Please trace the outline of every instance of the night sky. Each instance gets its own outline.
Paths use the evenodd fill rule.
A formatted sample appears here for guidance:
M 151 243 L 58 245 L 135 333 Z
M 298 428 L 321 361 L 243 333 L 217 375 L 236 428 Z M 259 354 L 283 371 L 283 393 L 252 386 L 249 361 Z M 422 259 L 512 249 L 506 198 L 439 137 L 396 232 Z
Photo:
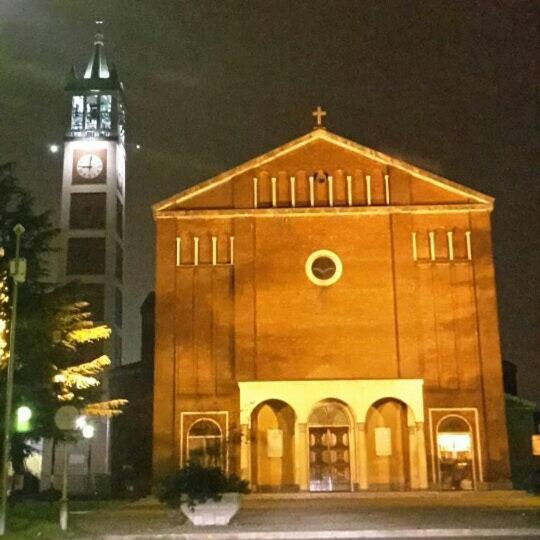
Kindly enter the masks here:
M 538 308 L 539 228 L 538 210 L 539 196 L 534 121 L 535 31 L 538 1 L 363 1 L 254 1 L 0 0 L 0 161 L 17 161 L 19 178 L 36 194 L 40 209 L 59 209 L 62 156 L 47 153 L 47 144 L 62 141 L 70 109 L 63 93 L 65 77 L 73 63 L 80 71 L 90 56 L 96 19 L 104 19 L 105 48 L 108 58 L 116 63 L 126 89 L 128 114 L 127 218 L 126 276 L 129 332 L 133 334 L 128 359 L 138 359 L 138 307 L 153 285 L 154 233 L 150 204 L 308 132 L 312 125 L 311 111 L 320 103 L 328 112 L 326 123 L 330 130 L 495 197 L 494 238 L 500 320 L 504 358 L 519 365 L 519 386 L 522 396 L 540 400 L 540 376 Z

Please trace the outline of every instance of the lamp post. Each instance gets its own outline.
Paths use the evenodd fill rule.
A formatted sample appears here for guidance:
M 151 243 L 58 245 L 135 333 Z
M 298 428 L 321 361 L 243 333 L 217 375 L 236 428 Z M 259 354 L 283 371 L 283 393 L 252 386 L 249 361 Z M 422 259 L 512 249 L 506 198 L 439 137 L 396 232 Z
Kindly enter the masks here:
M 68 483 L 69 453 L 68 442 L 69 433 L 74 431 L 77 427 L 77 420 L 79 417 L 79 411 L 73 406 L 68 405 L 60 407 L 56 412 L 54 420 L 57 427 L 64 432 L 63 451 L 62 495 L 60 502 L 60 526 L 63 531 L 67 531 L 68 521 Z
M 88 446 L 87 462 L 86 466 L 87 470 L 87 477 L 86 481 L 87 485 L 87 491 L 90 495 L 92 484 L 92 479 L 91 468 L 92 460 L 91 462 L 92 454 L 92 439 L 95 433 L 95 429 L 93 425 L 85 422 L 85 425 L 81 428 L 82 436 L 87 440 Z
M 13 391 L 13 382 L 15 358 L 15 338 L 17 311 L 18 291 L 18 285 L 24 283 L 26 278 L 26 261 L 20 257 L 20 244 L 21 236 L 25 231 L 24 227 L 20 224 L 16 224 L 13 230 L 15 234 L 16 243 L 15 258 L 10 261 L 9 273 L 13 280 L 13 290 L 9 342 L 9 353 L 7 365 L 6 390 L 4 424 L 4 435 L 2 459 L 1 474 L 0 527 L 0 535 L 5 535 L 7 507 L 8 470 L 10 449 L 11 423 L 11 418 Z

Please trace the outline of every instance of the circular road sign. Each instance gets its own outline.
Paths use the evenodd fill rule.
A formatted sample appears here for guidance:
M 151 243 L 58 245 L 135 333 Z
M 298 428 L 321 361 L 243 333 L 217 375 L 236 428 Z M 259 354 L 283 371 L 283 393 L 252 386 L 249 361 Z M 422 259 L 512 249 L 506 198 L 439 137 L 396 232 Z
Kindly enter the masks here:
M 61 430 L 72 430 L 76 429 L 76 421 L 79 416 L 79 412 L 77 408 L 71 405 L 67 405 L 61 407 L 56 411 L 54 419 L 57 427 Z

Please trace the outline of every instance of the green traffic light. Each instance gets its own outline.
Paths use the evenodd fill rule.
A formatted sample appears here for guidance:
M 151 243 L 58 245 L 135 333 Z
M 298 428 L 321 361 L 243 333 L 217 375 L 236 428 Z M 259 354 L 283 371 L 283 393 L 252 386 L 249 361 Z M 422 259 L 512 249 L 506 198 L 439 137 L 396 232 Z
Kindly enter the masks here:
M 20 432 L 26 432 L 31 430 L 31 426 L 30 421 L 32 417 L 32 410 L 27 406 L 20 406 L 16 411 L 16 424 L 15 431 Z

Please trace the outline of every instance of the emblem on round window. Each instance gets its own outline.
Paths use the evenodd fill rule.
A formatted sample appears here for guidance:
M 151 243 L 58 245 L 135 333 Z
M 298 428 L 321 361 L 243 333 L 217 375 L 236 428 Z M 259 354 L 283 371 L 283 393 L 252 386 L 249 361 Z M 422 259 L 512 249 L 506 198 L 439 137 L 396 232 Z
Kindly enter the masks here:
M 329 286 L 337 282 L 341 277 L 343 268 L 341 260 L 334 252 L 327 250 L 318 250 L 310 255 L 306 261 L 305 267 L 306 273 L 311 282 L 320 286 Z

